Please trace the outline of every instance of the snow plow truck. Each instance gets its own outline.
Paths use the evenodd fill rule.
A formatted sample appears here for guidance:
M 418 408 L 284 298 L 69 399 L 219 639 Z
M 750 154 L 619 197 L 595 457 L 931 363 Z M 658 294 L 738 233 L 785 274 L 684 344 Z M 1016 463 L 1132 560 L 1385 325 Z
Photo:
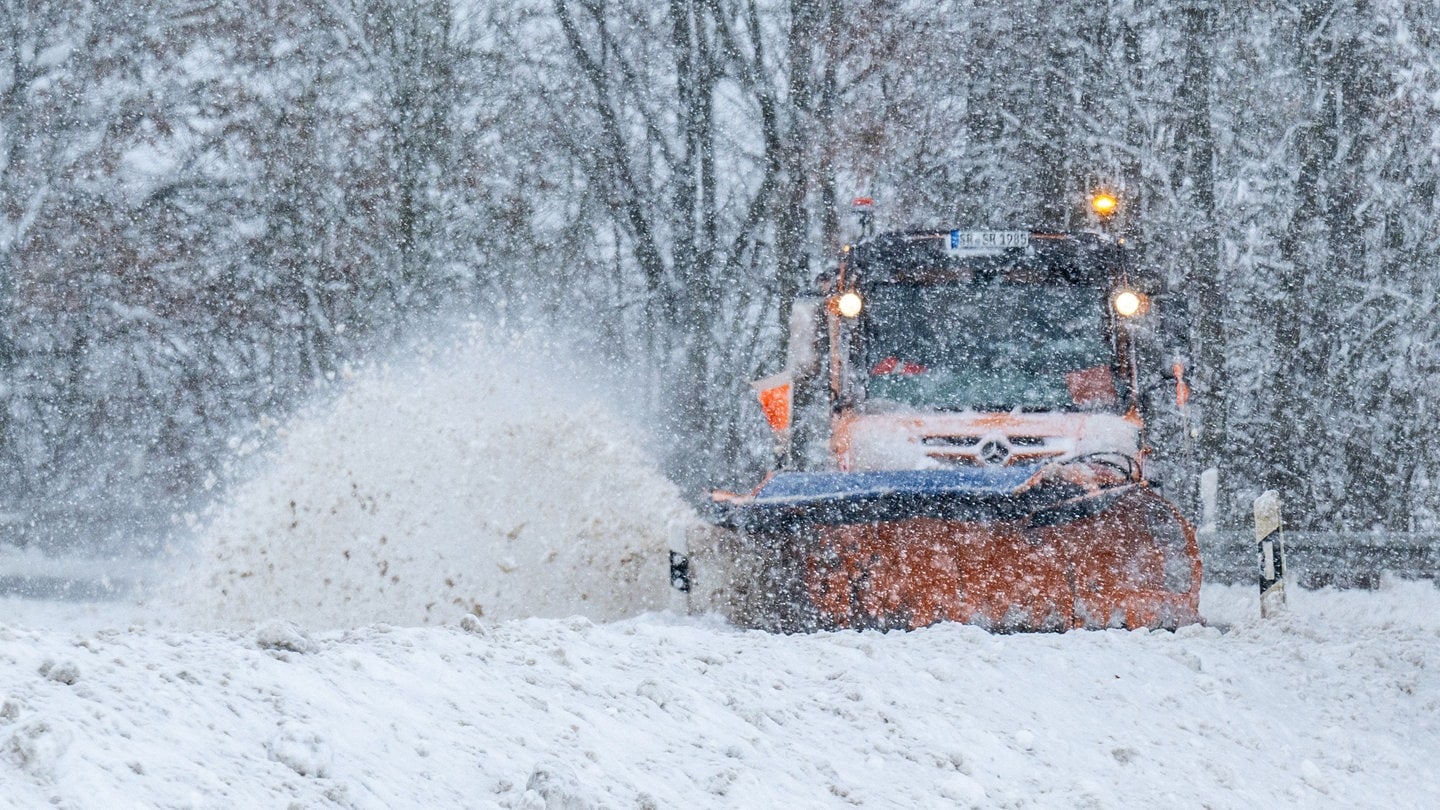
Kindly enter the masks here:
M 755 385 L 777 439 L 776 468 L 749 494 L 716 492 L 709 524 L 687 531 L 672 550 L 672 581 L 696 612 L 718 612 L 735 624 L 785 633 L 850 628 L 911 629 L 942 621 L 964 622 L 999 632 L 1111 628 L 1170 628 L 1198 622 L 1201 563 L 1193 528 L 1147 477 L 1149 401 L 1170 396 L 1183 409 L 1188 393 L 1179 361 L 1162 370 L 1161 284 L 1127 266 L 1124 241 L 1101 232 L 926 230 L 869 235 L 846 248 L 814 298 L 799 301 L 792 310 L 785 371 Z

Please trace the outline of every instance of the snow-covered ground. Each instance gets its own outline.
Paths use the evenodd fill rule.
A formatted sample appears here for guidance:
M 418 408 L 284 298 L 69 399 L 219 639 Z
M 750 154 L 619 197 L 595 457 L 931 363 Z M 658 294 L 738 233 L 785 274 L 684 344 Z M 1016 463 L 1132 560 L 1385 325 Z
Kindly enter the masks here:
M 536 381 L 518 364 L 496 364 L 490 352 L 457 349 L 425 370 L 361 374 L 341 400 L 287 428 L 281 450 L 205 521 L 197 542 L 172 558 L 121 572 L 148 584 L 111 601 L 0 599 L 0 807 L 597 807 L 1440 807 L 1440 591 L 1428 583 L 1389 581 L 1379 592 L 1292 591 L 1288 615 L 1262 623 L 1253 589 L 1208 585 L 1202 607 L 1213 625 L 1166 633 L 1108 631 L 1002 637 L 951 624 L 909 633 L 767 635 L 665 610 L 664 527 L 686 515 L 675 491 L 650 465 L 637 437 L 602 405 Z M 40 570 L 46 561 L 14 553 L 0 563 Z
M 309 633 L 277 621 L 242 630 L 181 631 L 151 626 L 101 628 L 117 606 L 12 603 L 0 633 L 0 803 L 18 807 L 936 807 L 1251 807 L 1440 807 L 1440 592 L 1427 583 L 1393 583 L 1379 592 L 1296 592 L 1286 619 L 1261 623 L 1250 589 L 1213 587 L 1205 607 L 1231 629 L 1189 628 L 1173 634 L 1117 631 L 997 637 L 966 626 L 943 625 L 915 632 L 774 636 L 659 612 L 599 625 L 586 619 L 460 620 L 436 627 L 365 626 Z

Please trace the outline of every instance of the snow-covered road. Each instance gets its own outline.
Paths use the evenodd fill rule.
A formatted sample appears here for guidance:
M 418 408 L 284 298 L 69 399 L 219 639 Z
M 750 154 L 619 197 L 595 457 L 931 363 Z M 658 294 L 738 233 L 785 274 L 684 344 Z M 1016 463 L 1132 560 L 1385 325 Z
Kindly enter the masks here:
M 1233 623 L 1228 631 L 1195 627 L 1172 633 L 1110 631 L 998 637 L 967 626 L 943 625 L 916 632 L 773 636 L 659 612 L 599 626 L 585 619 L 458 622 L 428 629 L 377 626 L 313 633 L 274 621 L 241 631 L 187 631 L 151 624 L 102 630 L 117 606 L 9 601 L 0 635 L 0 802 L 16 807 L 935 807 L 1314 806 L 1440 807 L 1440 592 L 1427 583 L 1393 583 L 1380 592 L 1297 592 L 1286 619 L 1261 623 L 1249 588 L 1210 588 L 1206 612 Z

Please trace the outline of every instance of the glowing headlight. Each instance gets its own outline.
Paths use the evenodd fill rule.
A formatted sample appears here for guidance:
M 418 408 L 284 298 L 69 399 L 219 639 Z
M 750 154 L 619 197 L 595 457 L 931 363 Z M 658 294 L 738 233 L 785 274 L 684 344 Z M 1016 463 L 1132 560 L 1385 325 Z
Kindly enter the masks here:
M 860 295 L 853 291 L 849 291 L 840 296 L 837 302 L 837 310 L 843 316 L 849 318 L 857 317 L 860 313 L 863 307 L 863 303 Z
M 1116 313 L 1123 317 L 1131 317 L 1141 312 L 1143 301 L 1140 295 L 1130 290 L 1122 290 L 1113 297 L 1112 304 Z
M 1116 197 L 1110 194 L 1101 192 L 1095 195 L 1091 199 L 1091 206 L 1095 213 L 1102 218 L 1106 218 L 1113 214 L 1118 207 L 1118 201 Z

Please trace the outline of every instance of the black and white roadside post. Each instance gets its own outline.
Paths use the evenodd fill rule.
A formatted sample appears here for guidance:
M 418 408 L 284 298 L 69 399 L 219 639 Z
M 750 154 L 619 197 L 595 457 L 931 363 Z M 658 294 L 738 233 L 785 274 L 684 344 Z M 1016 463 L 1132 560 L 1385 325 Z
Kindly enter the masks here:
M 1260 572 L 1259 580 L 1262 618 L 1270 618 L 1278 615 L 1283 611 L 1286 600 L 1284 586 L 1284 552 L 1280 497 L 1277 491 L 1270 489 L 1254 500 L 1255 533 L 1257 542 Z

